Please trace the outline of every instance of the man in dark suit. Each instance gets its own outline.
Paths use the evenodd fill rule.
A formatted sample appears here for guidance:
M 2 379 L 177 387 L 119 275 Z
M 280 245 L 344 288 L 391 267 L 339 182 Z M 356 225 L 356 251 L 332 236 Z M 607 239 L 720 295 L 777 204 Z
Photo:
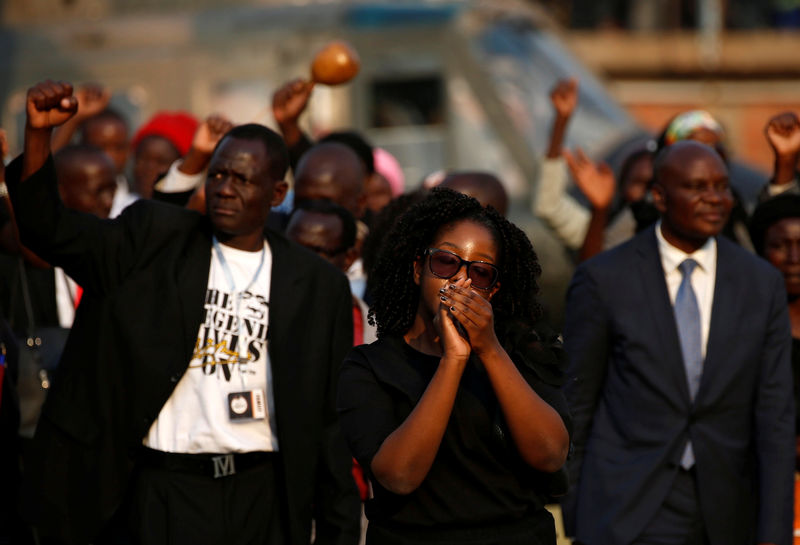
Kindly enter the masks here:
M 567 534 L 588 545 L 669 544 L 753 545 L 757 543 L 791 544 L 792 536 L 793 472 L 793 408 L 790 360 L 790 333 L 782 277 L 766 263 L 719 236 L 732 204 L 725 164 L 711 147 L 687 141 L 668 147 L 656 161 L 653 198 L 662 220 L 627 243 L 584 263 L 577 269 L 568 293 L 565 339 L 573 379 L 566 390 L 574 421 L 574 448 L 569 466 L 573 489 L 563 506 Z
M 267 128 L 252 124 L 234 128 L 220 141 L 211 160 L 206 187 L 208 216 L 159 203 L 139 201 L 114 220 L 103 220 L 65 209 L 59 200 L 49 150 L 50 132 L 74 114 L 76 104 L 70 84 L 43 82 L 28 91 L 24 155 L 9 166 L 8 181 L 23 243 L 49 262 L 63 267 L 85 291 L 34 441 L 35 456 L 26 463 L 27 501 L 40 533 L 68 543 L 109 542 L 119 539 L 121 512 L 130 517 L 136 541 L 150 543 L 310 543 L 312 517 L 316 521 L 316 543 L 356 544 L 359 532 L 359 502 L 333 405 L 335 371 L 352 341 L 349 294 L 346 279 L 329 264 L 274 233 L 262 230 L 271 205 L 279 203 L 285 194 L 286 150 L 281 138 Z

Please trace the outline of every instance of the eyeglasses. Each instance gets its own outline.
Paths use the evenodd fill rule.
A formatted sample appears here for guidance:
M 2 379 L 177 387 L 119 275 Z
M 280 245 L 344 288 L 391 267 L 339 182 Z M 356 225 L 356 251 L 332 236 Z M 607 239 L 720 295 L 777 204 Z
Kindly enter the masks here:
M 429 267 L 432 274 L 439 278 L 448 279 L 452 277 L 466 264 L 466 276 L 472 280 L 472 286 L 479 289 L 486 290 L 491 289 L 497 283 L 499 275 L 499 271 L 495 265 L 481 261 L 468 261 L 449 251 L 435 248 L 429 248 L 424 252 L 429 258 Z

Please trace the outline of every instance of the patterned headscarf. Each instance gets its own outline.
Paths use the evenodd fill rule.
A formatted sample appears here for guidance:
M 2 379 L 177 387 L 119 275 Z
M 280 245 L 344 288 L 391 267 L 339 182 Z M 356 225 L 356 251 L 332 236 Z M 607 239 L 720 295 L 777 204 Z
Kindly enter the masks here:
M 724 137 L 724 131 L 722 127 L 707 111 L 701 110 L 689 110 L 678 115 L 673 119 L 667 128 L 664 135 L 664 145 L 667 146 L 674 144 L 675 142 L 688 139 L 695 132 L 702 129 L 706 129 L 718 135 L 721 141 Z

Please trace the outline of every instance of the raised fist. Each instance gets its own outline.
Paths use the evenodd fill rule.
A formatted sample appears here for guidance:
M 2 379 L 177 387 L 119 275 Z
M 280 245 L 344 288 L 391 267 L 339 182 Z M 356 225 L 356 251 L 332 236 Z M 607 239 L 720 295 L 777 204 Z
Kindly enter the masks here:
M 299 78 L 285 84 L 281 87 L 273 94 L 272 103 L 273 115 L 277 123 L 281 125 L 288 123 L 295 123 L 306 107 L 314 86 L 313 82 L 307 81 Z
M 797 154 L 800 150 L 800 121 L 796 115 L 792 112 L 785 112 L 772 117 L 765 128 L 766 138 L 776 154 L 780 156 L 788 156 Z
M 192 143 L 192 147 L 197 151 L 207 155 L 211 155 L 220 139 L 233 127 L 233 123 L 228 119 L 221 115 L 217 114 L 212 114 L 201 123 L 195 133 Z
M 574 111 L 578 100 L 578 80 L 573 78 L 559 80 L 549 95 L 557 115 L 564 118 L 570 117 Z
M 41 130 L 48 130 L 62 124 L 72 117 L 77 112 L 78 102 L 73 95 L 73 86 L 67 82 L 55 82 L 48 80 L 39 83 L 28 90 L 26 100 L 27 125 L 28 129 Z

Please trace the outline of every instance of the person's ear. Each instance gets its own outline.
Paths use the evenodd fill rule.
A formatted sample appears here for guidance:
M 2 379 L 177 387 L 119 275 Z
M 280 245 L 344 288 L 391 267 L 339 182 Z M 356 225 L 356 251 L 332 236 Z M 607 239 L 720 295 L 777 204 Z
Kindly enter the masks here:
M 663 215 L 666 211 L 666 197 L 664 189 L 658 182 L 652 185 L 650 190 L 655 208 Z
M 413 267 L 413 280 L 416 285 L 420 285 L 424 261 L 426 257 L 422 256 L 417 258 L 414 262 Z
M 489 291 L 487 297 L 487 298 L 490 302 L 494 296 L 499 290 L 501 286 L 500 282 L 497 282 Z
M 274 183 L 273 190 L 272 198 L 270 202 L 270 206 L 273 207 L 279 206 L 283 201 L 288 191 L 289 186 L 287 182 L 283 180 L 281 180 Z

